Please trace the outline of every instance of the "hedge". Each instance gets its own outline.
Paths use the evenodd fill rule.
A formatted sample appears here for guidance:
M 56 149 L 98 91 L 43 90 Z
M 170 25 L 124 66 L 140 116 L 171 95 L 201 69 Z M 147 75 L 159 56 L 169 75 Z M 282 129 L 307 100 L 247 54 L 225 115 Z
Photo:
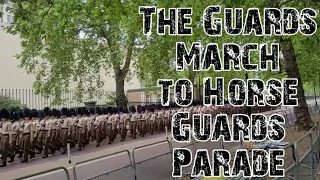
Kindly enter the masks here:
M 0 96 L 0 109 L 3 109 L 4 108 L 9 110 L 14 109 L 23 109 L 25 106 L 21 104 L 22 103 L 18 100 L 13 100 L 8 97 L 4 96 Z

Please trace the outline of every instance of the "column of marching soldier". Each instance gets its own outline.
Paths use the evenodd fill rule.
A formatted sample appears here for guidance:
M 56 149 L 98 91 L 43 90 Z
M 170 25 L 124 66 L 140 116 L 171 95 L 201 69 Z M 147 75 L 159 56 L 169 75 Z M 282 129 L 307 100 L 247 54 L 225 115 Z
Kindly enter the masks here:
M 173 105 L 166 107 L 160 105 L 140 106 L 130 106 L 129 109 L 121 107 L 117 108 L 112 107 L 102 108 L 98 107 L 89 109 L 82 107 L 75 109 L 62 108 L 61 110 L 51 109 L 47 107 L 40 111 L 33 109 L 14 110 L 1 109 L 0 114 L 1 121 L 0 128 L 0 144 L 1 162 L 0 167 L 6 166 L 8 162 L 13 162 L 16 156 L 22 158 L 21 163 L 28 162 L 29 158 L 34 158 L 36 154 L 41 154 L 43 151 L 43 158 L 47 158 L 49 153 L 54 155 L 56 151 L 61 151 L 61 154 L 66 154 L 67 148 L 67 143 L 70 143 L 71 148 L 78 146 L 78 150 L 82 150 L 91 141 L 96 141 L 96 148 L 105 139 L 111 144 L 119 133 L 122 142 L 130 131 L 130 137 L 136 140 L 137 134 L 137 130 L 143 138 L 148 133 L 152 135 L 158 133 L 165 131 L 165 126 L 171 130 L 171 116 L 178 111 L 197 113 L 203 110 L 203 106 L 200 106 L 200 103 L 195 102 L 192 106 L 186 107 L 180 107 Z

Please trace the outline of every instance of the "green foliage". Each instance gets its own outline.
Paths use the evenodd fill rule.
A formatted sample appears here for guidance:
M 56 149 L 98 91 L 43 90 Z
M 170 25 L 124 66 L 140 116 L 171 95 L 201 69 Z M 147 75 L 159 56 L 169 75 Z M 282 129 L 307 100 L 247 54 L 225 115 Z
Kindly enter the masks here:
M 21 104 L 21 102 L 17 100 L 13 100 L 8 97 L 4 96 L 0 96 L 0 109 L 4 109 L 3 108 L 11 110 L 9 109 L 23 109 L 25 106 Z
M 111 92 L 107 94 L 107 97 L 108 101 L 106 102 L 106 106 L 114 106 L 116 103 L 116 94 L 117 93 Z
M 0 4 L 4 4 L 8 2 L 8 0 L 0 0 Z
M 123 81 L 134 74 L 138 74 L 140 78 L 145 80 L 147 87 L 155 86 L 157 80 L 163 78 L 175 79 L 188 78 L 196 84 L 198 73 L 189 68 L 186 72 L 175 72 L 175 42 L 180 41 L 186 42 L 188 49 L 192 42 L 201 42 L 204 46 L 209 43 L 218 43 L 221 50 L 222 43 L 237 43 L 241 45 L 248 43 L 262 43 L 279 42 L 280 38 L 274 36 L 270 37 L 240 36 L 229 36 L 223 31 L 222 37 L 208 37 L 203 30 L 203 11 L 207 6 L 221 4 L 225 7 L 233 7 L 244 8 L 244 14 L 249 7 L 260 7 L 262 16 L 264 7 L 294 7 L 301 9 L 308 6 L 319 10 L 319 4 L 315 4 L 316 1 L 310 1 L 307 5 L 305 1 L 255 0 L 203 0 L 199 1 L 189 0 L 174 0 L 170 1 L 164 0 L 145 1 L 139 0 L 131 1 L 127 0 L 117 1 L 108 0 L 104 1 L 78 1 L 74 0 L 66 1 L 61 0 L 49 1 L 17 1 L 12 10 L 15 15 L 15 24 L 8 28 L 8 32 L 12 34 L 19 34 L 23 39 L 22 43 L 23 51 L 16 56 L 21 62 L 21 66 L 31 73 L 36 74 L 35 90 L 43 95 L 54 95 L 55 99 L 54 103 L 60 103 L 63 92 L 68 91 L 70 86 L 75 84 L 77 92 L 75 97 L 79 101 L 83 100 L 84 94 L 94 95 L 102 88 L 106 81 L 100 76 L 113 71 L 117 83 L 116 100 L 124 98 Z M 193 7 L 193 13 L 192 18 L 193 36 L 159 36 L 156 32 L 156 16 L 153 16 L 153 30 L 150 36 L 144 36 L 142 30 L 142 16 L 138 12 L 138 6 L 153 5 L 159 7 Z M 287 37 L 292 39 L 303 83 L 320 83 L 317 79 L 320 66 L 320 59 L 315 55 L 319 53 L 319 32 L 310 37 L 299 35 Z M 201 73 L 201 77 L 224 77 L 226 83 L 233 78 L 244 78 L 244 71 L 216 72 L 212 70 Z M 283 63 L 281 63 L 282 70 L 278 72 L 263 71 L 259 73 L 261 78 L 265 80 L 272 78 L 281 78 L 286 76 Z M 252 53 L 252 62 L 258 62 L 258 54 Z M 222 13 L 215 17 L 223 17 Z
M 95 1 L 91 0 L 85 1 L 79 1 L 75 0 L 67 1 L 62 0 L 48 1 L 37 0 L 33 1 L 21 1 L 15 5 L 11 11 L 15 14 L 14 18 L 15 24 L 8 28 L 9 34 L 21 34 L 23 51 L 16 56 L 21 62 L 21 67 L 25 68 L 28 73 L 36 74 L 36 80 L 34 84 L 34 89 L 39 93 L 46 96 L 50 94 L 54 95 L 54 104 L 60 104 L 63 92 L 69 91 L 69 87 L 74 84 L 76 85 L 76 98 L 79 102 L 83 99 L 85 94 L 95 95 L 98 90 L 102 88 L 105 82 L 101 76 L 113 72 L 117 81 L 117 96 L 124 96 L 123 83 L 120 82 L 125 80 L 128 74 L 134 65 L 135 56 L 138 51 L 136 47 L 142 26 L 140 16 L 137 11 L 139 6 L 146 1 L 109 1 Z
M 294 7 L 300 10 L 306 7 L 310 7 L 315 9 L 319 9 L 320 5 L 312 1 L 308 4 L 303 1 L 293 1 L 289 0 L 285 1 L 275 0 L 235 0 L 213 1 L 206 0 L 196 1 L 187 0 L 185 1 L 175 1 L 179 6 L 168 5 L 168 3 L 160 1 L 159 6 L 162 7 L 193 7 L 193 13 L 192 18 L 193 36 L 168 36 L 170 35 L 161 36 L 157 35 L 155 26 L 154 25 L 152 34 L 149 38 L 143 51 L 140 55 L 139 64 L 143 78 L 148 86 L 154 86 L 157 79 L 168 78 L 168 79 L 191 78 L 197 82 L 198 73 L 193 71 L 190 68 L 183 72 L 175 72 L 175 42 L 179 42 L 183 41 L 187 44 L 187 48 L 190 48 L 192 42 L 201 42 L 204 46 L 209 43 L 218 43 L 220 50 L 223 43 L 236 43 L 240 45 L 243 45 L 247 43 L 267 43 L 269 44 L 276 41 L 280 43 L 280 38 L 275 36 L 269 37 L 255 37 L 253 33 L 249 36 L 232 36 L 228 35 L 223 31 L 221 37 L 210 37 L 204 33 L 203 29 L 202 14 L 205 8 L 210 5 L 222 4 L 223 7 L 244 8 L 244 14 L 249 7 L 256 7 L 260 8 L 261 17 L 263 17 L 263 8 L 268 7 Z M 320 74 L 314 72 L 320 72 L 320 60 L 317 56 L 319 49 L 319 40 L 320 34 L 318 32 L 312 36 L 307 36 L 297 35 L 289 37 L 293 40 L 297 60 L 299 67 L 301 76 L 304 83 L 319 83 L 318 78 Z M 217 72 L 211 71 L 203 72 L 202 73 L 201 77 L 224 77 L 226 83 L 233 78 L 240 78 L 244 79 L 244 71 Z M 280 79 L 286 77 L 283 59 L 281 59 L 280 64 L 281 68 L 279 72 L 263 71 L 259 72 L 260 78 L 266 81 L 271 78 L 275 78 Z M 251 55 L 251 63 L 258 63 L 259 58 L 259 54 L 253 52 Z M 214 16 L 218 18 L 222 18 L 223 13 Z M 320 24 L 319 18 L 316 18 L 317 24 Z M 155 16 L 152 22 L 156 21 Z

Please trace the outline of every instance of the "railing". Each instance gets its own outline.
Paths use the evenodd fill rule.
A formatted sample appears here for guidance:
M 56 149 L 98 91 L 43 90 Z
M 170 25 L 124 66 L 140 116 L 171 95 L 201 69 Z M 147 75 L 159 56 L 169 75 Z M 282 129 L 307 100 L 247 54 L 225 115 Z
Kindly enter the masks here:
M 73 172 L 74 180 L 84 179 L 89 180 L 107 179 L 114 180 L 118 179 L 131 180 L 145 180 L 152 179 L 156 180 L 171 179 L 177 179 L 175 178 L 171 178 L 172 166 L 172 152 L 174 148 L 186 147 L 192 151 L 193 155 L 196 153 L 196 149 L 208 149 L 209 152 L 215 149 L 226 149 L 233 153 L 236 149 L 243 148 L 242 142 L 234 142 L 196 142 L 192 141 L 189 143 L 177 143 L 170 140 L 166 140 L 142 146 L 137 147 L 131 152 L 127 151 L 123 151 L 76 163 L 73 168 Z M 320 125 L 317 121 L 309 132 L 295 142 L 283 147 L 286 153 L 285 170 L 286 177 L 282 178 L 274 178 L 274 180 L 285 179 L 292 179 L 297 180 L 301 179 L 312 180 L 318 178 L 318 172 L 320 168 Z M 119 168 L 103 173 L 94 172 L 94 169 L 90 169 L 94 175 L 87 174 L 79 175 L 80 170 L 75 170 L 85 164 L 99 160 L 108 163 L 108 159 L 112 157 L 119 157 L 122 153 L 124 158 L 128 160 L 128 164 L 119 166 Z M 292 126 L 294 123 L 293 109 L 278 109 L 271 113 L 272 112 L 265 113 L 267 116 L 274 113 L 278 113 L 283 115 L 291 122 L 286 124 L 288 126 Z M 138 161 L 139 151 L 141 150 L 150 148 L 151 146 L 162 147 L 156 156 L 154 151 L 152 156 Z M 315 106 L 310 106 L 309 110 L 311 114 L 318 114 L 319 108 Z M 305 138 L 309 140 L 307 151 L 298 143 L 305 142 Z M 192 163 L 191 165 L 183 169 L 183 173 L 186 175 L 191 171 Z M 44 173 L 38 173 L 35 175 L 31 175 L 18 179 L 23 179 Z M 70 179 L 70 176 L 66 170 L 66 180 Z M 57 168 L 56 168 L 45 172 L 57 171 Z M 230 180 L 235 178 L 226 178 Z M 167 149 L 164 145 L 168 145 Z M 246 178 L 250 180 L 254 178 Z M 241 177 L 236 178 L 241 180 Z M 117 161 L 111 161 L 114 163 Z
M 31 108 L 38 109 L 42 109 L 47 106 L 51 106 L 54 100 L 54 96 L 45 97 L 39 94 L 35 94 L 35 90 L 31 89 L 0 89 L 0 97 L 6 97 L 10 98 L 10 100 L 20 101 L 22 105 L 23 105 L 31 109 Z M 58 108 L 67 107 L 67 108 L 84 106 L 84 103 L 93 101 L 100 105 L 105 105 L 110 99 L 108 98 L 110 92 L 104 91 L 103 91 L 98 95 L 92 97 L 94 98 L 85 98 L 84 97 L 84 102 L 83 102 L 80 102 L 76 101 L 75 94 L 76 96 L 76 91 L 71 90 L 71 91 L 62 94 L 62 101 L 61 105 L 57 105 L 52 107 Z
M 95 161 L 103 159 L 108 159 L 113 156 L 116 157 L 121 155 L 124 154 L 128 157 L 128 164 L 112 170 L 107 172 L 92 176 L 88 178 L 84 178 L 87 180 L 91 180 L 100 178 L 105 179 L 109 179 L 107 178 L 111 176 L 116 178 L 117 179 L 133 179 L 135 175 L 133 166 L 134 164 L 131 157 L 133 157 L 132 156 L 128 150 L 124 150 L 126 151 L 122 151 L 106 155 L 80 162 L 76 163 L 73 168 L 73 170 L 74 180 L 80 180 L 80 178 L 78 178 L 78 175 L 76 169 L 78 166 L 83 165 L 94 162 Z M 81 180 L 84 179 L 83 177 Z M 95 173 L 94 171 L 93 174 Z
M 54 98 L 52 95 L 47 97 L 35 93 L 35 90 L 31 89 L 0 89 L 0 97 L 7 97 L 11 99 L 12 100 L 18 101 L 23 105 L 31 109 L 42 109 L 47 106 L 51 106 Z M 79 102 L 75 100 L 76 91 L 72 90 L 70 91 L 62 94 L 62 103 L 59 105 L 52 106 L 53 107 L 60 109 L 60 108 L 65 107 L 69 108 L 74 107 L 84 106 L 84 103 L 85 102 L 89 102 L 91 101 L 98 102 L 95 104 L 100 105 L 104 105 L 111 101 L 109 98 L 110 96 L 110 92 L 112 95 L 112 92 L 105 91 L 101 91 L 99 95 L 96 95 L 92 98 L 84 98 L 83 102 Z M 128 106 L 132 105 L 134 106 L 143 105 L 160 104 L 160 102 L 132 102 L 129 98 Z M 306 96 L 307 101 L 310 102 L 314 103 L 314 96 Z M 317 97 L 317 99 L 320 103 L 320 97 Z
M 319 122 L 317 122 L 310 130 L 310 131 L 300 138 L 293 144 L 290 146 L 293 150 L 292 155 L 292 164 L 288 167 L 285 169 L 286 177 L 284 178 L 276 178 L 273 180 L 286 179 L 292 179 L 297 180 L 302 179 L 311 180 L 318 179 L 319 173 L 320 164 L 319 151 L 320 141 L 319 132 L 320 134 L 319 127 Z M 307 151 L 304 151 L 304 149 L 299 143 L 306 140 L 306 139 L 309 141 L 307 149 Z

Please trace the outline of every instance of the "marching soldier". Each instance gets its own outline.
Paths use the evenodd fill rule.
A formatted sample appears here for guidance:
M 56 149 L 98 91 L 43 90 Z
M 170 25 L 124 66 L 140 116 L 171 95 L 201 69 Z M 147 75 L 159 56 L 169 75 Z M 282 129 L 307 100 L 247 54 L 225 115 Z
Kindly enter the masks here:
M 12 144 L 12 133 L 11 135 L 12 128 L 12 124 L 10 120 L 10 115 L 8 110 L 4 109 L 3 108 L 0 112 L 1 121 L 2 125 L 1 130 L 2 135 L 1 136 L 1 146 L 0 144 L 1 150 L 1 158 L 2 162 L 0 165 L 0 167 L 5 167 L 7 163 L 8 153 L 9 148 Z
M 112 128 L 113 132 L 112 141 L 115 141 L 113 140 L 117 137 L 116 136 L 118 133 L 119 132 L 118 127 L 120 119 L 120 114 L 119 116 L 118 108 L 114 107 L 113 110 L 112 124 Z
M 130 125 L 131 113 L 129 113 L 129 111 L 127 107 L 124 108 L 125 120 L 125 124 L 124 125 L 125 129 L 123 130 L 125 130 L 124 135 L 124 140 L 126 138 L 128 130 L 130 130 Z
M 156 106 L 152 106 L 149 108 L 150 114 L 150 120 L 149 124 L 150 134 L 153 135 L 155 128 L 156 125 L 155 124 L 157 116 L 157 114 L 155 112 L 154 107 Z
M 119 123 L 119 127 L 118 127 L 121 138 L 121 140 L 122 142 L 125 138 L 126 130 L 125 123 L 126 125 L 126 120 L 127 118 L 125 112 L 124 114 L 124 109 L 123 107 L 119 107 L 119 110 L 118 110 L 120 114 L 119 113 L 120 118 Z
M 96 143 L 96 147 L 99 147 L 102 140 L 102 125 L 104 125 L 103 122 L 104 118 L 101 113 L 101 108 L 100 107 L 96 107 L 96 118 L 94 122 L 94 127 L 96 135 L 95 134 L 97 145 Z
M 171 108 L 172 106 L 171 113 L 171 119 L 176 112 L 177 114 L 177 110 L 174 104 L 172 104 Z M 170 121 L 171 121 L 171 120 L 170 119 Z M 171 123 L 170 124 L 171 126 Z
M 77 136 L 77 127 L 78 119 L 77 114 L 75 109 L 70 109 L 71 122 L 70 126 L 71 126 L 70 128 L 71 142 L 70 146 L 73 147 L 75 147 L 76 144 L 78 139 Z
M 52 109 L 52 112 L 50 120 L 48 122 L 48 134 L 50 139 L 49 142 L 49 146 L 51 153 L 51 154 L 55 154 L 55 152 L 57 149 L 57 137 L 58 121 L 58 115 L 59 113 L 57 109 Z
M 138 115 L 137 118 L 137 129 L 139 133 L 140 137 L 142 134 L 141 122 L 140 122 L 142 119 L 142 109 L 141 111 L 142 107 L 141 105 L 138 105 L 136 110 L 137 110 Z
M 113 109 L 112 107 L 108 107 L 107 109 L 107 113 L 108 113 L 106 117 L 107 121 L 106 120 L 107 125 L 106 130 L 107 128 L 107 133 L 106 133 L 108 137 L 108 141 L 109 140 L 108 144 L 112 144 L 111 143 L 113 140 L 113 134 L 112 123 L 113 113 Z
M 84 111 L 83 108 L 79 107 L 77 111 L 77 119 L 76 117 L 77 125 L 77 131 L 78 145 L 78 147 L 79 145 L 78 150 L 82 150 L 83 147 L 84 149 L 84 136 L 85 132 L 84 125 L 84 121 L 82 116 L 84 115 Z
M 33 135 L 30 143 L 30 147 L 31 157 L 29 158 L 33 158 L 35 156 L 36 142 L 38 134 L 37 127 L 38 123 L 39 125 L 38 111 L 36 109 L 32 109 L 31 112 L 31 116 L 32 118 L 30 122 L 32 127 L 32 132 L 31 132 Z
M 57 129 L 56 130 L 55 145 L 56 143 L 56 150 L 60 150 L 62 146 L 61 141 L 62 137 L 61 133 L 61 129 L 63 122 L 62 118 L 61 117 L 61 111 L 59 110 L 57 110 L 57 115 L 55 124 Z
M 137 112 L 135 107 L 134 106 L 130 106 L 130 108 L 129 108 L 131 115 L 132 113 L 130 120 L 130 132 L 132 132 L 132 135 L 133 139 L 136 139 L 137 122 L 137 120 L 139 117 L 138 113 Z
M 22 140 L 23 156 L 23 160 L 21 162 L 23 163 L 28 162 L 28 158 L 29 152 L 31 155 L 31 157 L 34 157 L 34 153 L 30 152 L 30 147 L 30 143 L 33 138 L 33 122 L 31 122 L 32 115 L 31 114 L 31 110 L 29 109 L 24 109 L 25 122 L 23 128 Z
M 141 106 L 141 114 L 140 123 L 139 121 L 140 125 L 141 137 L 144 137 L 146 133 L 146 117 L 147 119 L 146 115 L 145 106 Z
M 95 140 L 96 140 L 96 135 L 94 123 L 96 119 L 96 117 L 95 112 L 93 108 L 90 108 L 90 113 L 88 128 L 89 128 L 88 130 L 89 138 L 88 138 L 91 142 Z
M 137 132 L 138 130 L 140 137 L 141 135 L 141 131 L 140 124 L 141 126 L 140 121 L 142 116 L 141 111 L 141 105 L 138 105 L 136 109 L 137 113 L 138 113 L 137 120 Z
M 156 121 L 157 129 L 158 133 L 161 133 L 163 124 L 163 114 L 161 108 L 162 107 L 158 105 L 156 110 L 157 116 Z
M 70 117 L 68 117 L 69 113 L 67 108 L 62 108 L 61 111 L 61 121 L 60 119 L 61 127 L 61 142 L 62 150 L 61 154 L 66 154 L 67 149 L 67 145 L 68 139 L 71 133 L 72 122 Z
M 150 112 L 149 111 L 150 105 L 144 107 L 145 111 L 144 115 L 145 113 L 145 135 L 149 132 L 150 132 L 149 126 L 150 118 Z
M 46 121 L 44 117 L 44 111 L 40 111 L 39 114 L 39 122 L 36 127 L 37 131 L 37 135 L 36 146 L 38 150 L 37 154 L 41 154 L 42 151 L 45 143 L 47 133 L 46 135 L 45 127 L 46 125 L 45 121 Z
M 19 154 L 18 158 L 21 158 L 23 154 L 23 150 L 22 146 L 23 148 L 22 136 L 24 127 L 25 119 L 24 120 L 24 115 L 23 111 L 20 110 L 18 113 L 19 115 L 19 127 L 17 137 L 18 135 L 17 139 L 18 137 L 18 143 L 17 141 L 19 149 L 17 152 Z
M 155 119 L 154 120 L 154 132 L 160 131 L 159 130 L 160 119 L 158 119 L 158 111 L 159 113 L 158 105 L 155 105 L 153 106 L 154 112 L 156 115 Z
M 44 139 L 43 138 L 44 146 L 44 154 L 43 158 L 47 158 L 48 156 L 48 154 L 49 146 L 51 150 L 52 150 L 50 146 L 51 141 L 51 124 L 50 119 L 51 121 L 51 115 L 52 113 L 50 108 L 46 107 L 45 107 L 43 111 L 45 118 L 44 116 L 44 120 L 41 125 L 45 127 L 40 131 L 43 133 L 42 135 Z
M 19 129 L 19 124 L 18 119 L 19 121 L 19 116 L 17 111 L 14 110 L 10 112 L 10 116 L 13 124 L 12 125 L 11 133 L 12 135 L 12 143 L 10 149 L 11 154 L 12 152 L 12 157 L 10 161 L 8 162 L 12 162 L 14 161 L 14 157 L 18 149 L 17 144 L 17 133 Z
M 165 107 L 161 105 L 159 105 L 160 113 L 161 111 L 161 115 L 162 119 L 161 117 L 162 122 L 161 120 L 162 123 L 161 128 L 161 132 L 165 131 L 165 124 L 166 126 L 165 121 L 165 115 L 166 107 Z
M 83 142 L 85 146 L 89 144 L 88 135 L 89 131 L 88 130 L 88 121 L 90 113 L 88 109 L 85 106 L 83 109 L 84 112 L 82 120 L 83 125 L 84 129 Z
M 107 116 L 107 112 L 106 108 L 102 108 L 101 111 L 102 111 L 101 114 L 102 118 L 103 116 L 101 124 L 101 130 L 103 139 L 105 139 L 107 135 L 107 127 L 106 129 L 107 125 L 107 121 L 108 117 Z
M 170 126 L 169 123 L 170 121 L 171 123 L 170 118 L 170 108 L 166 107 L 164 110 L 164 127 L 167 127 L 168 130 Z
M 174 103 L 171 104 L 170 116 L 169 121 L 169 127 L 168 128 L 171 132 L 172 122 L 172 117 L 175 116 L 173 115 L 177 113 L 177 111 Z

